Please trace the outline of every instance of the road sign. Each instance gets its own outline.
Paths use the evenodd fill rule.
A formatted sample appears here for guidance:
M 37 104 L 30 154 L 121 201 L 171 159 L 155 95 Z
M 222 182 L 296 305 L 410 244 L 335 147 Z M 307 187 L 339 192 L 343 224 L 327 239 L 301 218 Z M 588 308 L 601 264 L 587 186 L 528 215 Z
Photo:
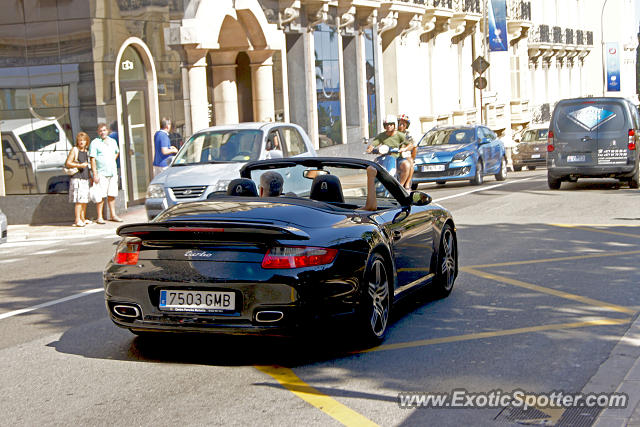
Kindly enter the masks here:
M 478 56 L 472 63 L 472 69 L 477 73 L 481 75 L 483 74 L 490 65 L 488 61 L 485 60 L 482 56 Z
M 482 89 L 486 88 L 487 84 L 487 82 L 486 78 L 482 77 L 477 77 L 474 81 L 475 88 Z

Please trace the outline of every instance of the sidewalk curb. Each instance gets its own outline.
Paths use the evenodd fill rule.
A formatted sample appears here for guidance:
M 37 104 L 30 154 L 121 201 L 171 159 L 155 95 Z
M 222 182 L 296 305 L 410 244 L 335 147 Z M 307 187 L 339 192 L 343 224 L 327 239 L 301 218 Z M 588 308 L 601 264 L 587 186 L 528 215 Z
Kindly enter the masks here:
M 639 315 L 610 353 L 609 357 L 601 364 L 598 370 L 581 391 L 585 393 L 609 393 L 614 392 L 627 393 L 629 399 L 627 407 L 618 409 L 610 408 L 603 409 L 595 420 L 593 426 L 605 427 L 612 426 L 625 426 L 632 422 L 640 423 L 640 317 Z

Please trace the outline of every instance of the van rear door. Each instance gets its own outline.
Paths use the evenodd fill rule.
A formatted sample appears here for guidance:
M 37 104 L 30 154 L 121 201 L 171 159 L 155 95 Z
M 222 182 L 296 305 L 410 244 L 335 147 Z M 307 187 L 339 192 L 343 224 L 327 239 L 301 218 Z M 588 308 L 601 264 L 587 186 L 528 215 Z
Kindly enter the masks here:
M 554 144 L 557 151 L 556 158 L 557 166 L 590 166 L 627 165 L 627 146 L 629 115 L 623 102 L 612 100 L 571 100 L 559 102 L 555 109 L 553 118 Z

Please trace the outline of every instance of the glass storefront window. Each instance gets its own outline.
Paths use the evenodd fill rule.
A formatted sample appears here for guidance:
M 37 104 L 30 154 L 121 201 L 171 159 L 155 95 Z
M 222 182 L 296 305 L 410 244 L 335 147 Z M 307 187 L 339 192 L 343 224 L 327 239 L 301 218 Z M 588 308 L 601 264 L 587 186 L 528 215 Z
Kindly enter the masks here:
M 377 115 L 376 111 L 377 107 L 375 72 L 375 47 L 372 29 L 367 29 L 364 31 L 365 41 L 365 49 L 367 96 L 368 124 L 369 124 L 369 136 L 372 137 L 378 134 L 377 125 Z
M 320 147 L 341 144 L 342 139 L 340 93 L 340 73 L 338 56 L 339 52 L 338 34 L 336 29 L 325 24 L 314 27 L 316 85 L 317 91 L 317 101 Z

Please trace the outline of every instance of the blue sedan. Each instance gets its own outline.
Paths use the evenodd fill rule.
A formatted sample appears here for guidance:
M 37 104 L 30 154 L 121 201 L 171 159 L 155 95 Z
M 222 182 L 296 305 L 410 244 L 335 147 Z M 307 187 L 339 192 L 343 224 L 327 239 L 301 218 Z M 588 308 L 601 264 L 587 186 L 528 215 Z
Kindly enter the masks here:
M 418 144 L 412 180 L 412 188 L 416 189 L 419 183 L 433 182 L 444 184 L 448 181 L 457 181 L 468 180 L 475 185 L 481 185 L 485 175 L 493 174 L 498 181 L 506 180 L 507 173 L 507 164 L 504 145 L 494 132 L 485 126 L 477 125 L 467 125 L 465 126 L 454 126 L 436 127 L 432 129 L 423 136 Z

